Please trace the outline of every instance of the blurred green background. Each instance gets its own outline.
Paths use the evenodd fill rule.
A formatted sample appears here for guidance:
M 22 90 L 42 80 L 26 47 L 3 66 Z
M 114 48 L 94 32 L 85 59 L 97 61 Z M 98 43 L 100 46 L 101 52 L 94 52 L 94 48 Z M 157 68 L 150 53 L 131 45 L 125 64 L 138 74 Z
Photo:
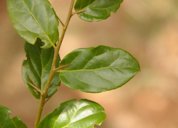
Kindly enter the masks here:
M 178 128 L 178 46 L 178 0 L 124 0 L 119 11 L 107 20 L 100 22 L 90 23 L 82 21 L 76 16 L 73 18 L 68 30 L 61 49 L 61 55 L 63 56 L 72 50 L 81 47 L 95 46 L 100 44 L 107 45 L 124 49 L 133 54 L 138 60 L 141 66 L 141 72 L 124 86 L 116 90 L 98 94 L 91 94 L 74 91 L 69 88 L 62 86 L 60 87 L 58 92 L 45 107 L 45 112 L 50 112 L 58 105 L 65 100 L 76 98 L 87 98 L 95 101 L 103 105 L 108 115 L 107 119 L 102 128 Z M 23 48 L 24 41 L 18 36 L 8 18 L 5 0 L 1 0 L 0 3 L 0 104 L 7 106 L 12 110 L 14 114 L 18 115 L 32 128 L 37 110 L 37 106 L 38 101 L 33 98 L 23 83 L 21 77 L 21 65 L 25 55 Z M 69 0 L 50 0 L 58 14 L 64 21 L 69 4 Z

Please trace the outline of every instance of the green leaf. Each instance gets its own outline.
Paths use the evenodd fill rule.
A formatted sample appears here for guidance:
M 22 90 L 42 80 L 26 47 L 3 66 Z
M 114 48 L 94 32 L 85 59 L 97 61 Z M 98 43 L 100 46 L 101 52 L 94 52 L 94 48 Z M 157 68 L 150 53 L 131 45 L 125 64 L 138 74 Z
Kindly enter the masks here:
M 39 37 L 44 43 L 43 48 L 48 48 L 55 45 L 59 37 L 58 36 L 58 19 L 51 5 L 48 0 L 9 0 L 7 1 L 8 5 L 8 9 L 9 15 L 13 24 L 19 35 L 29 43 L 34 44 Z
M 27 128 L 25 124 L 17 117 L 11 117 L 10 113 L 11 115 L 11 113 L 9 109 L 5 107 L 0 105 L 0 128 Z
M 40 96 L 40 93 L 33 87 L 35 87 L 41 90 L 43 90 L 46 83 L 48 79 L 51 67 L 54 54 L 54 50 L 53 48 L 45 49 L 41 49 L 41 42 L 39 41 L 34 45 L 33 45 L 26 43 L 25 46 L 25 50 L 27 59 L 23 62 L 22 72 L 23 76 L 23 79 L 25 83 L 29 88 L 34 96 L 37 98 L 41 97 Z M 60 83 L 59 75 L 60 74 L 56 73 L 51 83 L 51 85 L 48 92 L 48 96 L 52 96 L 57 90 L 58 86 Z M 57 66 L 59 65 L 60 59 L 58 56 L 58 62 Z
M 136 59 L 127 52 L 121 49 L 108 47 L 106 46 L 99 46 L 95 48 L 86 48 L 78 49 L 74 51 L 69 54 L 61 61 L 61 65 L 67 65 L 66 69 L 60 70 L 60 78 L 64 85 L 68 86 L 74 89 L 78 89 L 85 92 L 90 92 L 94 93 L 106 91 L 111 90 L 117 88 L 121 86 L 127 82 L 140 70 L 139 65 Z
M 80 18 L 86 21 L 99 21 L 107 19 L 111 14 L 112 12 L 116 12 L 120 6 L 120 4 L 121 4 L 123 0 L 77 0 L 75 4 L 75 5 L 74 9 L 75 7 L 76 12 L 81 12 L 79 13 L 78 13 Z
M 72 100 L 62 103 L 61 106 L 60 106 L 46 117 L 43 119 L 38 128 L 94 128 L 94 126 L 99 125 L 103 122 L 106 117 L 104 110 L 100 105 L 94 102 L 87 100 L 81 99 L 83 100 L 76 101 L 78 100 Z

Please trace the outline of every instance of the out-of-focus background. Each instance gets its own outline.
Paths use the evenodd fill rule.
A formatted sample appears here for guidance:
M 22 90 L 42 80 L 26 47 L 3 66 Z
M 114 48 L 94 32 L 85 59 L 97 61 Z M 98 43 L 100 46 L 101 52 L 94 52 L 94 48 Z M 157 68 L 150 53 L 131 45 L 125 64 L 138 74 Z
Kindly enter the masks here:
M 116 90 L 98 94 L 91 94 L 74 91 L 69 88 L 61 86 L 58 91 L 45 108 L 45 112 L 50 112 L 58 105 L 65 100 L 76 98 L 87 98 L 96 101 L 103 105 L 108 115 L 106 120 L 102 128 L 178 128 L 178 7 L 178 0 L 124 0 L 119 11 L 107 20 L 100 22 L 88 23 L 81 20 L 76 16 L 73 18 L 63 43 L 61 53 L 62 57 L 75 48 L 93 46 L 101 44 L 121 48 L 126 50 L 133 54 L 138 60 L 141 66 L 141 71 L 130 81 L 124 86 Z M 18 36 L 8 18 L 5 0 L 1 0 L 0 3 L 0 103 L 10 108 L 15 115 L 18 115 L 28 124 L 29 128 L 32 128 L 37 110 L 37 105 L 38 101 L 33 98 L 23 83 L 21 77 L 21 65 L 25 55 L 23 49 L 23 40 Z M 51 0 L 58 15 L 64 20 L 69 4 L 69 0 Z

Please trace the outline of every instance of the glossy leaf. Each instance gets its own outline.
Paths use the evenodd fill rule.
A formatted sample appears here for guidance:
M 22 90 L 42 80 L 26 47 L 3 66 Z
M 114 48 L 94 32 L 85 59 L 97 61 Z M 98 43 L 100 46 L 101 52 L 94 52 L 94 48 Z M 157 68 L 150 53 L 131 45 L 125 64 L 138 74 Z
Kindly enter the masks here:
M 70 87 L 74 89 L 78 89 L 85 92 L 90 92 L 94 93 L 106 91 L 111 90 L 117 88 L 121 86 L 130 80 L 139 70 L 139 65 L 136 59 L 127 52 L 121 49 L 108 47 L 106 46 L 99 46 L 95 48 L 84 48 L 76 50 L 67 55 L 61 62 L 61 65 L 67 65 L 66 68 L 60 71 L 60 77 L 63 84 Z
M 48 0 L 7 0 L 8 6 L 8 11 L 12 22 L 19 35 L 29 43 L 34 44 L 39 37 L 44 43 L 43 48 L 48 48 L 52 46 L 54 46 L 58 39 L 58 19 L 51 5 Z
M 51 113 L 45 118 L 43 119 L 38 128 L 94 128 L 94 126 L 99 125 L 103 122 L 106 116 L 104 112 L 104 109 L 98 104 L 94 102 L 87 100 L 78 100 L 80 101 L 75 100 L 71 100 L 61 104 L 58 108 Z
M 23 62 L 23 79 L 25 83 L 29 88 L 34 96 L 37 98 L 39 98 L 40 94 L 34 87 L 34 86 L 39 89 L 42 90 L 44 89 L 44 85 L 45 85 L 48 79 L 49 74 L 51 67 L 54 53 L 54 49 L 53 48 L 45 49 L 41 49 L 41 42 L 39 41 L 34 45 L 33 45 L 26 43 L 25 46 L 26 55 L 27 59 Z M 53 95 L 57 90 L 58 86 L 60 83 L 59 75 L 60 74 L 56 73 L 53 79 L 51 84 L 52 84 L 50 88 L 49 87 L 48 96 L 49 96 Z M 58 64 L 60 60 L 58 56 Z
M 0 106 L 0 128 L 27 128 L 25 124 L 17 117 L 13 117 L 10 115 L 11 113 L 9 109 L 3 106 Z
M 110 16 L 112 12 L 116 12 L 120 6 L 120 4 L 121 4 L 123 0 L 77 0 L 75 6 L 75 8 L 76 12 L 80 12 L 78 13 L 80 18 L 86 21 L 98 21 L 106 19 Z

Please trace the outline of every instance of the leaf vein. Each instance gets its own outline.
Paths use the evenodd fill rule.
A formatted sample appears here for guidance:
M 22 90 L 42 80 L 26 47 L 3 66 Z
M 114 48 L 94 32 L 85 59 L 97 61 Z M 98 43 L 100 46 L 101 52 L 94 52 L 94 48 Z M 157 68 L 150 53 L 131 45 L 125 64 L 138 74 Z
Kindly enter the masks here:
M 95 74 L 96 75 L 102 79 L 103 80 L 111 84 L 111 85 L 115 85 L 112 81 L 105 78 L 101 75 L 96 72 L 94 72 Z

